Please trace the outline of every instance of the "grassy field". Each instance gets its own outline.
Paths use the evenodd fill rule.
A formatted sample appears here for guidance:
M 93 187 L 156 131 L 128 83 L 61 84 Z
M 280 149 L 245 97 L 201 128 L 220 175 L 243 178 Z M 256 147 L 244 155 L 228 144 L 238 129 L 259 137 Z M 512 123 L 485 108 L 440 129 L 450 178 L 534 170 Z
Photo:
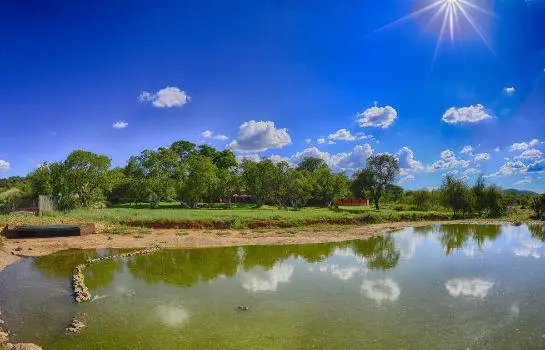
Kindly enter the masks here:
M 325 208 L 306 208 L 299 210 L 283 209 L 267 206 L 256 208 L 247 205 L 235 207 L 228 209 L 183 209 L 176 205 L 168 204 L 162 204 L 160 208 L 152 209 L 147 206 L 134 206 L 124 205 L 103 209 L 95 209 L 75 210 L 63 213 L 55 213 L 40 217 L 22 217 L 0 216 L 0 223 L 13 225 L 21 224 L 90 222 L 158 228 L 237 228 L 282 227 L 293 227 L 317 224 L 358 224 L 403 221 L 436 220 L 445 220 L 451 218 L 451 213 L 444 211 L 403 211 L 395 210 L 393 206 L 386 205 L 379 212 L 370 207 L 342 207 L 337 210 Z

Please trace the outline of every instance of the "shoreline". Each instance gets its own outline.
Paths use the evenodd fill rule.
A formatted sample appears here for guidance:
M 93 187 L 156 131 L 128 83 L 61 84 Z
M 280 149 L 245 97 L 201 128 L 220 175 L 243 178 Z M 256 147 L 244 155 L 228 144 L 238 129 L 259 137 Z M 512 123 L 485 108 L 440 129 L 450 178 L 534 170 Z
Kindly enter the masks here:
M 162 248 L 197 248 L 254 245 L 279 245 L 325 243 L 360 239 L 409 227 L 417 227 L 441 224 L 494 224 L 498 225 L 513 224 L 512 221 L 497 219 L 464 219 L 460 220 L 434 221 L 418 221 L 394 222 L 353 226 L 334 226 L 282 229 L 278 228 L 249 230 L 195 230 L 153 229 L 146 233 L 117 234 L 98 233 L 81 236 L 38 238 L 4 239 L 0 251 L 0 271 L 22 258 L 46 255 L 69 249 L 133 248 L 144 248 L 154 245 L 158 245 Z M 535 223 L 544 223 L 541 221 L 531 221 Z

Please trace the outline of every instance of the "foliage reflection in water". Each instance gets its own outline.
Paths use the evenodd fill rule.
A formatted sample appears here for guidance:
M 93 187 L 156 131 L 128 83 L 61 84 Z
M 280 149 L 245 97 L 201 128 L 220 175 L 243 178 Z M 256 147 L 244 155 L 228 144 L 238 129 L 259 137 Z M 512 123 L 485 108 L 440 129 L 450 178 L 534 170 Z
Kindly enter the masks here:
M 203 348 L 354 348 L 426 348 L 543 348 L 545 344 L 545 270 L 543 260 L 545 234 L 542 226 L 445 225 L 414 228 L 358 241 L 307 245 L 257 246 L 199 249 L 170 249 L 121 261 L 107 261 L 87 269 L 86 281 L 96 299 L 80 306 L 71 302 L 69 280 L 73 267 L 86 259 L 102 254 L 116 254 L 119 250 L 68 251 L 33 259 L 25 259 L 0 273 L 0 307 L 7 327 L 13 331 L 16 340 L 37 342 L 46 349 Z M 74 314 L 84 312 L 88 327 L 84 333 L 66 336 L 64 329 Z M 239 311 L 238 305 L 249 306 L 249 311 Z

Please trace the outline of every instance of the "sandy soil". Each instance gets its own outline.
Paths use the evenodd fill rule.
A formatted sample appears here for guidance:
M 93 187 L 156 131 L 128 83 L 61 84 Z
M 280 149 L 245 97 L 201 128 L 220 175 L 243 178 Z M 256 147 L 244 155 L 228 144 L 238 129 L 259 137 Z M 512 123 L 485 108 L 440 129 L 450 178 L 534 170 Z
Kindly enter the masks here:
M 312 227 L 308 228 L 249 230 L 238 231 L 234 230 L 152 230 L 148 233 L 137 233 L 120 235 L 104 234 L 95 234 L 83 236 L 27 239 L 4 239 L 4 243 L 0 249 L 0 271 L 6 266 L 15 262 L 22 257 L 47 255 L 59 251 L 69 249 L 118 248 L 141 248 L 156 244 L 166 248 L 189 248 L 223 246 L 314 243 L 343 241 L 361 238 L 407 227 L 422 226 L 433 224 L 476 223 L 484 224 L 489 223 L 499 224 L 508 222 L 493 220 L 456 220 L 458 221 L 435 222 L 428 221 L 387 223 L 357 226 Z

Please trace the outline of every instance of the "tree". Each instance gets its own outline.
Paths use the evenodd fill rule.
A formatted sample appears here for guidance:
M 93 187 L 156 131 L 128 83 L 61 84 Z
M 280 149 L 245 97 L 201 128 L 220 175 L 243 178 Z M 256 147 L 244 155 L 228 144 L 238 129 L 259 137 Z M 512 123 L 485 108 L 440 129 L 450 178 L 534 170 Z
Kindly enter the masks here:
M 350 188 L 352 193 L 355 198 L 369 198 L 371 190 L 373 186 L 374 180 L 372 171 L 368 168 L 364 168 L 354 173 L 352 183 L 351 181 Z
M 254 162 L 244 159 L 242 165 L 242 176 L 244 185 L 249 193 L 254 197 L 258 207 L 262 206 L 267 200 L 276 201 L 275 194 L 277 193 L 282 181 L 281 172 L 279 168 L 270 159 L 265 159 L 259 162 Z
M 399 164 L 396 158 L 389 154 L 381 154 L 368 157 L 366 169 L 372 176 L 370 183 L 370 193 L 375 205 L 375 209 L 379 211 L 379 201 L 387 187 L 393 185 L 399 172 Z
M 319 169 L 329 169 L 327 164 L 323 159 L 315 157 L 305 157 L 299 164 L 297 167 L 297 170 L 306 170 L 312 173 L 318 170 Z
M 182 202 L 187 202 L 191 207 L 195 207 L 198 203 L 203 201 L 208 198 L 211 198 L 218 185 L 219 180 L 217 175 L 218 170 L 211 158 L 201 155 L 191 155 L 186 161 L 184 179 L 183 183 L 179 184 L 178 191 L 178 199 Z
M 477 179 L 474 185 L 471 189 L 475 199 L 475 210 L 480 216 L 486 208 L 487 204 L 486 205 L 486 200 L 484 195 L 486 188 L 484 178 L 481 174 Z
M 471 201 L 470 192 L 467 187 L 466 183 L 460 179 L 456 179 L 450 175 L 447 175 L 443 181 L 441 188 L 443 199 L 443 205 L 452 209 L 455 217 L 461 212 L 465 214 L 471 211 Z
M 53 190 L 51 173 L 49 167 L 47 163 L 41 165 L 27 176 L 30 181 L 31 187 L 31 196 L 35 198 L 41 195 L 51 196 Z
M 68 193 L 77 195 L 79 202 L 83 207 L 87 207 L 104 199 L 104 195 L 108 188 L 107 173 L 111 163 L 110 158 L 104 155 L 95 154 L 84 150 L 76 150 L 69 154 L 63 166 L 64 177 L 69 188 Z
M 143 150 L 139 156 L 132 156 L 129 161 L 125 169 L 125 174 L 135 183 L 131 185 L 130 193 L 133 199 L 143 200 L 151 204 L 152 207 L 157 207 L 160 201 L 175 197 L 174 183 L 180 181 L 179 174 L 181 174 L 180 167 L 179 155 L 170 148 L 165 148 L 161 147 L 157 151 L 151 150 Z M 146 198 L 142 198 L 145 194 Z
M 314 200 L 318 202 L 323 206 L 329 206 L 337 199 L 346 196 L 348 192 L 349 181 L 344 173 L 334 173 L 327 167 L 320 167 L 311 174 L 313 179 L 314 186 L 313 195 Z
M 310 172 L 306 170 L 300 170 L 290 169 L 286 172 L 285 193 L 286 199 L 289 204 L 293 207 L 297 209 L 303 207 L 312 196 L 313 187 L 313 180 Z
M 415 206 L 418 210 L 425 210 L 429 208 L 431 195 L 429 191 L 422 189 L 421 190 L 417 190 L 412 192 L 412 201 Z
M 544 218 L 545 210 L 545 194 L 540 194 L 542 195 L 537 195 L 532 198 L 530 206 L 533 211 L 534 211 L 535 217 L 536 219 L 540 219 Z
M 241 189 L 241 176 L 234 171 L 227 169 L 219 168 L 217 174 L 218 180 L 218 184 L 216 188 L 216 194 L 219 199 L 223 202 L 227 204 L 227 207 L 231 207 L 231 200 L 234 195 L 238 193 Z

